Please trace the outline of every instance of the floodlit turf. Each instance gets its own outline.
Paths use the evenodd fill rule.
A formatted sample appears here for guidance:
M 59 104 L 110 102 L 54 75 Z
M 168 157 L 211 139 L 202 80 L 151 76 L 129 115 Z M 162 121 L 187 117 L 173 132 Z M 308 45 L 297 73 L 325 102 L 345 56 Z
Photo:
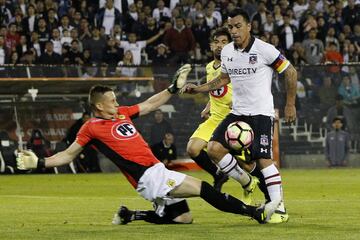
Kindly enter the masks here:
M 153 225 L 142 221 L 122 226 L 111 226 L 111 220 L 120 203 L 133 208 L 150 209 L 151 204 L 142 199 L 130 186 L 121 174 L 42 175 L 32 175 L 0 176 L 0 239 L 123 239 L 127 240 L 138 239 L 153 239 L 157 240 L 166 239 L 242 239 L 246 240 L 253 239 L 275 240 L 290 239 L 360 239 L 360 169 L 334 169 L 332 170 L 282 170 L 287 209 L 290 214 L 290 220 L 287 224 L 273 225 L 260 225 L 246 217 L 221 212 L 214 209 L 199 198 L 194 198 L 189 201 L 195 221 L 190 225 Z M 241 190 L 237 182 L 231 181 L 225 185 L 224 190 L 236 196 L 241 197 Z M 189 172 L 189 174 L 211 181 L 209 176 L 202 172 Z M 261 193 L 256 193 L 257 200 L 261 200 Z

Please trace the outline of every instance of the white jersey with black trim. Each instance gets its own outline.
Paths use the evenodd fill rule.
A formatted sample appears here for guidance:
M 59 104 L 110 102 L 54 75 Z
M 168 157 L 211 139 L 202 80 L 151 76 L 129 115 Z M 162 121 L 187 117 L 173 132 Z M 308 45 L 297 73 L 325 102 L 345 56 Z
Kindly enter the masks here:
M 245 49 L 240 49 L 235 46 L 233 41 L 226 45 L 221 52 L 221 56 L 222 66 L 221 71 L 229 75 L 233 87 L 232 110 L 231 112 L 237 115 L 262 115 L 274 117 L 274 113 L 273 96 L 271 92 L 271 86 L 273 74 L 273 69 L 280 73 L 284 71 L 289 66 L 289 62 L 274 46 L 252 36 L 249 43 Z

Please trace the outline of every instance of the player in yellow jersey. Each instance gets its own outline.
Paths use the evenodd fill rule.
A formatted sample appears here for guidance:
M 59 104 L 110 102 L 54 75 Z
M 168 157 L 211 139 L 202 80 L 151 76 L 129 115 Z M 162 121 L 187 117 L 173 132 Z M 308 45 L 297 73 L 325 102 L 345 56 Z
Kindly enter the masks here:
M 209 95 L 210 100 L 205 108 L 201 113 L 201 117 L 207 119 L 206 121 L 199 125 L 199 126 L 190 138 L 187 147 L 187 151 L 190 157 L 201 167 L 213 176 L 214 180 L 214 187 L 220 191 L 222 186 L 228 179 L 227 175 L 218 170 L 218 168 L 210 159 L 205 150 L 208 142 L 211 137 L 213 132 L 221 121 L 222 121 L 231 110 L 232 96 L 232 85 L 228 84 L 216 90 L 210 92 Z M 220 55 L 223 47 L 230 42 L 231 38 L 227 30 L 223 28 L 218 28 L 213 34 L 211 38 L 211 49 L 214 56 L 214 60 L 207 64 L 206 68 L 207 78 L 207 82 L 212 80 L 220 75 L 221 64 Z M 244 173 L 243 177 L 244 179 L 242 187 L 246 190 L 244 195 L 249 199 L 243 199 L 246 201 L 251 201 L 248 196 L 254 189 L 256 187 L 257 181 L 252 181 L 252 178 L 248 174 Z

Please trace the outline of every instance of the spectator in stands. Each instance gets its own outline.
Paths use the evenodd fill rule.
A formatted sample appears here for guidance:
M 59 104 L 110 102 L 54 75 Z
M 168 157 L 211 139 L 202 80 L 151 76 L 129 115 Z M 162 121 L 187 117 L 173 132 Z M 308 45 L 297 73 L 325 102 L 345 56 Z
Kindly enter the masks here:
M 280 46 L 284 49 L 288 50 L 292 47 L 293 43 L 299 40 L 298 35 L 298 31 L 296 27 L 290 23 L 290 17 L 288 14 L 284 14 L 283 19 L 284 24 L 279 27 L 279 34 Z
M 210 29 L 205 22 L 205 16 L 201 13 L 197 15 L 196 18 L 195 22 L 191 29 L 197 45 L 200 47 L 202 56 L 203 55 L 207 55 L 207 52 L 210 51 L 209 41 L 210 35 Z
M 49 10 L 48 8 L 47 15 L 46 14 L 45 18 L 47 22 L 47 26 L 50 31 L 53 29 L 58 27 L 59 23 L 57 18 L 55 9 L 54 8 L 50 8 Z
M 259 22 L 257 20 L 253 20 L 251 23 L 251 34 L 255 37 L 256 37 L 260 38 L 263 34 L 262 29 L 259 25 Z
M 80 52 L 84 51 L 83 50 L 83 46 L 82 42 L 79 38 L 78 29 L 76 28 L 72 29 L 70 32 L 70 36 L 72 40 L 71 41 L 72 43 L 75 39 L 78 43 L 78 47 Z
M 98 28 L 94 28 L 92 31 L 92 38 L 90 39 L 84 39 L 83 42 L 83 47 L 86 49 L 91 49 L 92 51 L 92 62 L 96 63 L 100 63 L 103 57 L 103 55 L 102 57 L 103 51 L 107 44 L 105 39 L 104 38 L 100 36 L 100 31 Z
M 316 29 L 318 28 L 317 23 L 317 21 L 315 17 L 311 15 L 306 15 L 306 19 L 302 25 L 300 27 L 300 32 L 303 33 L 302 36 L 306 36 L 311 29 Z
M 135 21 L 133 23 L 129 32 L 134 32 L 137 36 L 141 37 L 138 39 L 142 40 L 150 38 L 152 36 L 157 34 L 158 33 L 158 29 L 153 35 L 149 36 L 144 36 L 147 34 L 145 33 L 148 29 L 147 26 L 147 22 L 148 20 L 144 12 L 139 12 L 138 15 L 138 19 Z M 152 18 L 154 21 L 156 23 L 155 19 Z
M 46 20 L 44 18 L 40 18 L 38 21 L 38 26 L 37 30 L 36 30 L 39 36 L 39 42 L 42 53 L 43 52 L 45 47 L 45 43 L 50 40 L 50 33 L 47 27 Z
M 162 67 L 167 65 L 169 61 L 169 56 L 168 47 L 164 44 L 158 44 L 160 45 L 156 46 L 156 54 L 153 58 L 153 65 L 159 66 L 163 66 Z
M 102 56 L 104 62 L 110 65 L 115 66 L 116 66 L 119 61 L 123 58 L 124 53 L 123 49 L 119 48 L 116 44 L 116 42 L 114 38 L 109 38 L 107 42 L 107 46 L 104 48 Z
M 330 76 L 325 76 L 323 80 L 323 84 L 322 85 L 319 89 L 318 91 L 318 95 L 320 100 L 320 104 L 323 106 L 322 108 L 328 109 L 329 107 L 334 105 L 335 103 L 335 98 L 337 94 L 337 90 L 335 86 L 333 85 L 332 80 Z
M 118 76 L 125 76 L 132 77 L 137 76 L 138 68 L 136 67 L 134 67 L 134 62 L 133 55 L 131 51 L 132 50 L 129 50 L 125 51 L 123 59 L 117 65 L 115 73 Z
M 146 25 L 143 27 L 145 27 L 142 33 L 140 33 L 141 38 L 142 40 L 147 39 L 149 39 L 154 36 L 158 34 L 160 30 L 154 17 L 148 17 L 146 20 Z M 145 49 L 148 54 L 150 59 L 152 59 L 152 58 L 156 52 L 155 47 L 161 43 L 162 43 L 162 37 L 160 37 L 153 42 L 149 44 L 147 44 Z
M 133 28 L 134 23 L 139 20 L 139 15 L 137 11 L 137 7 L 136 7 L 135 3 L 133 3 L 129 5 L 129 11 L 124 14 L 123 21 L 123 30 L 126 32 L 131 32 L 131 31 Z
M 78 65 L 82 65 L 84 63 L 83 60 L 83 56 L 79 49 L 79 44 L 78 40 L 72 40 L 71 45 L 70 51 L 68 53 L 64 58 L 68 58 L 68 62 L 66 63 Z
M 12 20 L 12 15 L 10 9 L 7 5 L 5 0 L 0 0 L 0 25 L 4 25 L 7 26 L 10 22 L 11 18 Z
M 141 64 L 141 52 L 143 48 L 155 41 L 159 38 L 164 34 L 164 30 L 160 30 L 157 34 L 146 40 L 142 41 L 137 41 L 137 37 L 135 33 L 129 33 L 128 36 L 128 41 L 120 41 L 120 48 L 124 48 L 124 51 L 130 50 L 131 51 L 133 55 L 134 65 L 138 65 Z
M 329 66 L 327 70 L 335 76 L 332 77 L 336 80 L 335 81 L 339 82 L 341 77 L 340 74 L 341 67 L 338 65 L 343 63 L 343 57 L 337 48 L 336 44 L 334 42 L 330 42 L 326 50 L 324 58 L 325 58 L 325 63 L 330 64 L 335 64 L 335 66 Z
M 281 12 L 281 9 L 279 5 L 275 5 L 273 11 L 273 16 L 275 25 L 278 27 L 282 26 L 284 24 L 283 15 Z
M 152 17 L 155 18 L 155 19 L 160 26 L 161 26 L 165 23 L 164 22 L 170 21 L 171 17 L 172 17 L 171 12 L 171 11 L 167 6 L 166 8 L 165 4 L 163 0 L 158 0 L 157 4 L 157 8 L 155 8 L 152 12 Z
M 70 34 L 70 32 L 74 27 L 70 25 L 70 21 L 68 16 L 66 15 L 65 15 L 61 17 L 60 26 L 58 28 L 60 32 L 61 37 L 63 37 L 64 31 L 68 31 Z
M 271 13 L 267 13 L 266 16 L 266 20 L 264 24 L 262 25 L 264 33 L 265 32 L 272 33 L 276 33 L 277 31 L 277 27 L 274 21 L 273 14 Z
M 172 133 L 166 133 L 164 136 L 163 140 L 151 146 L 151 149 L 153 153 L 156 157 L 158 159 L 162 162 L 167 166 L 171 166 L 171 161 L 177 159 L 177 152 L 176 147 L 174 143 L 174 137 Z
M 359 88 L 352 84 L 350 79 L 348 75 L 344 75 L 342 79 L 342 81 L 339 87 L 338 92 L 343 98 L 344 100 L 344 104 L 345 104 L 349 106 L 353 106 L 359 104 L 359 100 L 360 96 Z
M 347 131 L 342 130 L 343 126 L 342 118 L 335 117 L 332 121 L 332 130 L 327 134 L 325 144 L 325 154 L 328 165 L 328 167 L 346 166 L 348 161 L 349 156 L 350 144 L 350 135 Z
M 111 35 L 111 37 L 115 39 L 116 43 L 119 47 L 120 44 L 120 41 L 126 39 L 126 36 L 122 30 L 122 29 L 120 25 L 116 24 L 112 30 Z
M 97 154 L 97 152 L 91 145 L 87 145 L 83 150 L 75 161 L 78 168 L 81 172 L 100 172 L 99 161 Z M 84 123 L 88 121 L 91 117 L 91 113 L 89 112 L 83 112 L 82 117 L 75 122 L 69 129 L 65 138 L 63 141 L 67 143 L 65 145 L 70 146 L 75 140 L 78 132 Z
M 64 30 L 63 31 L 61 39 L 61 44 L 63 45 L 70 46 L 71 44 L 72 39 L 70 35 L 70 31 L 66 29 Z
M 164 42 L 170 49 L 173 55 L 172 60 L 171 58 L 171 63 L 178 64 L 189 61 L 189 58 L 194 58 L 194 51 L 196 42 L 193 34 L 191 30 L 186 28 L 184 24 L 184 19 L 179 17 L 177 19 L 174 27 L 166 31 L 164 38 Z
M 5 47 L 5 39 L 3 35 L 0 35 L 0 65 L 7 63 L 8 58 L 7 57 L 7 53 Z M 0 72 L 2 72 L 3 69 L 1 69 Z M 2 73 L 0 73 L 1 74 L 2 76 Z
M 354 128 L 353 114 L 351 111 L 348 107 L 344 105 L 343 100 L 343 96 L 338 94 L 335 99 L 335 106 L 333 106 L 328 109 L 327 116 L 327 128 L 329 131 L 332 127 L 332 121 L 335 117 L 342 118 L 343 128 L 351 133 Z
M 344 23 L 351 26 L 351 28 L 354 28 L 355 23 L 359 23 L 360 22 L 360 18 L 359 14 L 360 10 L 360 6 L 359 4 L 355 4 L 355 0 L 348 0 L 347 2 L 347 6 L 346 6 L 343 8 L 341 16 L 342 16 Z
M 205 22 L 207 26 L 211 29 L 214 29 L 220 27 L 222 22 L 220 21 L 222 21 L 221 17 L 218 17 L 218 13 L 217 15 L 213 8 L 208 6 L 205 10 Z
M 330 44 L 335 44 L 337 52 L 338 51 L 340 50 L 340 45 L 338 40 L 336 36 L 335 35 L 336 33 L 334 28 L 332 27 L 330 27 L 327 32 L 327 35 L 325 37 L 325 48 L 326 48 L 330 46 Z
M 23 29 L 24 33 L 29 34 L 34 31 L 35 31 L 37 27 L 38 17 L 36 14 L 36 9 L 34 5 L 30 3 L 27 9 L 27 16 L 22 19 L 22 21 Z
M 155 111 L 154 116 L 154 120 L 155 120 L 151 127 L 150 134 L 150 144 L 152 145 L 158 143 L 162 141 L 166 133 L 173 133 L 173 130 L 170 123 L 166 120 L 164 118 L 163 111 L 162 113 L 161 109 L 159 109 Z
M 309 32 L 308 39 L 305 39 L 302 44 L 305 50 L 305 58 L 307 63 L 312 64 L 318 64 L 322 62 L 324 55 L 324 47 L 323 42 L 316 38 L 316 33 L 317 33 L 316 29 L 311 29 Z
M 20 39 L 20 35 L 17 33 L 16 26 L 14 23 L 10 23 L 8 29 L 8 31 L 5 37 L 5 44 L 6 50 L 9 54 L 13 51 L 16 51 L 16 47 L 19 43 Z
M 96 77 L 111 77 L 111 73 L 109 69 L 109 67 L 107 63 L 101 63 L 101 65 L 100 65 L 98 70 L 95 76 Z
M 105 29 L 105 34 L 110 36 L 111 30 L 114 26 L 116 24 L 122 25 L 122 16 L 119 10 L 114 7 L 114 1 L 112 0 L 106 0 L 106 2 L 105 7 L 101 8 L 98 13 L 96 18 L 97 20 L 97 25 L 98 27 L 103 26 Z
M 59 53 L 54 52 L 54 46 L 52 42 L 51 41 L 47 41 L 45 45 L 45 49 L 44 53 L 40 56 L 39 62 L 42 64 L 62 64 L 63 62 L 61 55 L 57 54 Z
M 82 56 L 83 65 L 87 65 L 88 66 L 92 64 L 93 63 L 91 59 L 92 59 L 91 56 L 91 49 L 84 49 Z
M 293 10 L 295 17 L 295 18 L 300 19 L 305 11 L 307 10 L 309 5 L 308 4 L 305 0 L 296 0 L 293 6 Z
M 259 26 L 263 26 L 263 25 L 266 21 L 266 15 L 268 12 L 266 8 L 266 1 L 263 0 L 258 3 L 257 11 L 254 15 L 252 19 L 252 20 L 256 20 L 259 24 Z
M 53 28 L 52 31 L 51 40 L 49 40 L 53 43 L 54 47 L 54 52 L 55 52 L 61 55 L 62 54 L 61 49 L 62 49 L 62 45 L 60 36 L 60 32 L 58 28 Z
M 39 41 L 39 37 L 38 33 L 34 31 L 34 32 L 31 33 L 30 43 L 30 47 L 34 49 L 35 49 L 37 58 L 41 56 L 41 49 Z
M 203 6 L 201 2 L 199 1 L 195 1 L 189 12 L 188 17 L 191 17 L 193 21 L 196 21 L 196 17 L 200 14 L 204 15 Z M 232 4 L 231 3 L 230 1 L 228 5 Z
M 86 18 L 82 18 L 80 21 L 80 26 L 78 31 L 79 39 L 79 40 L 84 41 L 86 39 L 91 39 L 92 36 L 91 33 L 88 20 Z
M 26 35 L 20 35 L 20 38 L 19 43 L 16 47 L 16 51 L 18 54 L 19 58 L 21 58 L 24 54 L 25 52 L 29 50 L 29 44 L 28 44 Z
M 10 61 L 9 63 L 13 65 L 17 65 L 20 61 L 20 59 L 18 53 L 16 51 L 12 51 L 10 55 Z

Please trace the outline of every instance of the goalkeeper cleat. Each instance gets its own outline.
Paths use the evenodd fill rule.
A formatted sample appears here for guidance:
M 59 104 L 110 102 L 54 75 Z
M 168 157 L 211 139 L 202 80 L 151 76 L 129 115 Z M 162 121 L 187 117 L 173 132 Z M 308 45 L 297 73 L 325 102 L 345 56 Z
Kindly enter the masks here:
M 275 210 L 275 211 L 268 221 L 266 222 L 268 223 L 275 224 L 288 222 L 289 218 L 289 216 L 287 212 L 286 213 L 286 209 L 285 212 L 279 210 Z
M 250 183 L 246 186 L 244 187 L 243 197 L 242 201 L 246 204 L 250 206 L 253 201 L 253 194 L 255 190 L 259 183 L 259 179 L 253 176 L 249 175 L 250 179 Z
M 251 217 L 259 222 L 257 223 L 264 224 L 266 223 L 266 218 L 265 205 L 263 205 L 259 207 L 255 210 L 255 211 L 253 216 Z
M 123 206 L 121 206 L 119 210 L 114 216 L 112 223 L 112 224 L 117 225 L 124 225 L 132 221 L 134 215 L 134 211 L 129 210 L 127 207 Z

